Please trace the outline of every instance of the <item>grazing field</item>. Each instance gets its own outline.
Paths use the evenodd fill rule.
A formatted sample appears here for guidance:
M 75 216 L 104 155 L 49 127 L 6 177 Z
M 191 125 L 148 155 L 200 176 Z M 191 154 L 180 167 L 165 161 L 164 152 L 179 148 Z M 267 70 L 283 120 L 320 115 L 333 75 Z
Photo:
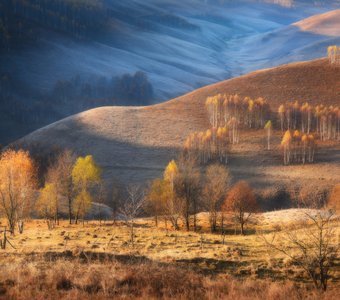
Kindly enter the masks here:
M 340 262 L 339 257 L 331 273 L 327 292 L 321 296 L 311 289 L 311 283 L 303 270 L 287 257 L 268 248 L 262 238 L 271 238 L 274 231 L 284 232 L 305 219 L 305 213 L 316 214 L 317 211 L 298 209 L 287 210 L 254 215 L 250 223 L 246 228 L 246 235 L 242 237 L 226 215 L 225 235 L 209 233 L 207 212 L 197 215 L 199 232 L 174 231 L 164 227 L 164 221 L 159 221 L 159 227 L 155 227 L 153 219 L 139 219 L 135 221 L 134 244 L 130 242 L 130 229 L 123 221 L 118 223 L 93 221 L 80 225 L 70 225 L 64 220 L 54 230 L 48 230 L 44 220 L 31 220 L 25 226 L 24 233 L 10 237 L 10 241 L 15 248 L 8 246 L 6 250 L 0 250 L 1 271 L 0 276 L 0 299 L 20 298 L 25 299 L 31 298 L 44 299 L 66 296 L 70 299 L 105 299 L 114 295 L 120 298 L 135 296 L 137 298 L 220 299 L 288 299 L 299 299 L 309 297 L 313 299 L 334 299 L 339 291 L 340 271 Z M 340 234 L 338 226 L 336 235 Z

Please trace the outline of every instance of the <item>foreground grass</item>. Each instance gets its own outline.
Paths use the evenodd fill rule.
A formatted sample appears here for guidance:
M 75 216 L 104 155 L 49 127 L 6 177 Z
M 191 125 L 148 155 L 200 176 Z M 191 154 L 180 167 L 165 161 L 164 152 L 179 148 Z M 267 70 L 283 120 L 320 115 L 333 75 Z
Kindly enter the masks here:
M 234 228 L 231 223 L 226 224 L 228 234 L 224 237 L 218 234 L 209 234 L 207 218 L 205 214 L 200 215 L 199 222 L 200 233 L 166 230 L 162 221 L 157 228 L 151 219 L 141 219 L 136 222 L 134 245 L 131 245 L 129 228 L 123 223 L 100 223 L 95 221 L 79 225 L 70 225 L 64 220 L 53 230 L 48 231 L 45 221 L 37 220 L 28 222 L 22 235 L 17 234 L 9 239 L 15 248 L 8 247 L 5 251 L 0 249 L 0 298 L 7 299 L 53 299 L 62 297 L 76 299 L 135 298 L 224 299 L 306 299 L 336 299 L 340 277 L 340 262 L 338 260 L 330 279 L 329 291 L 321 296 L 313 290 L 305 273 L 290 260 L 280 254 L 269 251 L 259 236 L 254 233 L 256 229 L 263 229 L 269 234 L 276 227 L 275 218 L 279 219 L 279 213 L 257 218 L 247 228 L 247 236 L 234 234 Z M 295 212 L 291 215 L 297 216 Z
M 256 280 L 250 279 L 238 280 L 226 275 L 207 276 L 187 268 L 133 259 L 120 260 L 107 258 L 103 260 L 93 258 L 77 257 L 57 257 L 47 256 L 31 258 L 30 263 L 26 260 L 6 265 L 6 273 L 0 273 L 0 299 L 132 299 L 256 299 L 274 299 L 279 300 L 292 299 L 336 299 L 338 293 L 334 288 L 321 295 L 314 290 L 310 290 L 291 282 L 280 283 L 269 280 Z

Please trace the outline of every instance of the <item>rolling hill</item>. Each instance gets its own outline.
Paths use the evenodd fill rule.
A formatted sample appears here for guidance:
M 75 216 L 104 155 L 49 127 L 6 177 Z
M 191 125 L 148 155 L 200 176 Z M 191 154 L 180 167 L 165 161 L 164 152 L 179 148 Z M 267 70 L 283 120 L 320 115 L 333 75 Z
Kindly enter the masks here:
M 104 105 L 146 105 L 168 100 L 206 85 L 261 69 L 298 61 L 314 59 L 324 56 L 328 45 L 340 43 L 340 38 L 336 31 L 328 35 L 329 26 L 338 27 L 340 5 L 338 0 L 317 1 L 245 0 L 238 1 L 198 0 L 171 1 L 167 0 L 140 0 L 128 1 L 98 0 L 94 1 L 52 0 L 9 0 L 0 2 L 0 144 L 7 144 L 38 128 L 79 112 Z M 143 72 L 144 83 L 131 94 L 136 84 L 127 78 Z M 149 93 L 144 92 L 148 86 Z
M 102 107 L 83 112 L 67 118 L 35 131 L 16 143 L 29 148 L 38 145 L 48 150 L 56 146 L 74 150 L 78 155 L 92 154 L 103 169 L 106 181 L 118 180 L 124 183 L 147 181 L 161 175 L 165 166 L 170 159 L 175 158 L 187 135 L 192 132 L 209 128 L 204 104 L 206 97 L 220 93 L 237 93 L 242 96 L 265 97 L 275 112 L 280 103 L 292 100 L 307 101 L 311 103 L 340 104 L 340 67 L 331 66 L 326 59 L 310 61 L 290 64 L 251 73 L 240 77 L 204 87 L 185 95 L 161 104 L 144 107 Z M 229 168 L 234 180 L 245 178 L 258 188 L 264 188 L 303 181 L 325 185 L 333 184 L 339 180 L 340 170 L 340 144 L 336 143 L 320 147 L 317 158 L 318 163 L 311 165 L 282 167 L 279 145 L 281 133 L 276 133 L 274 137 L 275 148 L 272 152 L 264 151 L 266 138 L 263 130 L 241 132 L 241 143 L 232 148 Z

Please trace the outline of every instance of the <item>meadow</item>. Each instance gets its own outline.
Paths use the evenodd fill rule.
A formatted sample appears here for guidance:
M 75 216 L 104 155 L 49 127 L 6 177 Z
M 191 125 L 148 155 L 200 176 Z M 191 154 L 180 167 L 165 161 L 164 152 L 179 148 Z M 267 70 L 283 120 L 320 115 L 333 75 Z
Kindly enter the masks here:
M 230 218 L 226 215 L 225 234 L 213 234 L 209 232 L 207 213 L 199 213 L 198 218 L 198 231 L 174 231 L 161 220 L 156 228 L 153 219 L 145 218 L 135 220 L 134 243 L 131 243 L 130 228 L 125 222 L 100 221 L 91 221 L 76 225 L 63 220 L 53 230 L 48 230 L 44 220 L 32 220 L 26 223 L 24 233 L 8 237 L 15 249 L 8 245 L 6 250 L 0 250 L 1 269 L 0 274 L 0 299 L 53 299 L 62 297 L 66 299 L 127 299 L 132 297 L 138 299 L 286 299 L 336 299 L 339 292 L 340 268 L 340 258 L 336 259 L 331 269 L 327 292 L 320 292 L 315 289 L 305 271 L 291 259 L 267 246 L 263 238 L 270 239 L 274 234 L 290 230 L 303 221 L 306 212 L 313 213 L 311 210 L 292 209 L 255 215 L 247 226 L 244 236 L 240 235 Z M 340 235 L 340 228 L 336 226 L 336 236 Z M 335 246 L 340 241 L 334 240 Z

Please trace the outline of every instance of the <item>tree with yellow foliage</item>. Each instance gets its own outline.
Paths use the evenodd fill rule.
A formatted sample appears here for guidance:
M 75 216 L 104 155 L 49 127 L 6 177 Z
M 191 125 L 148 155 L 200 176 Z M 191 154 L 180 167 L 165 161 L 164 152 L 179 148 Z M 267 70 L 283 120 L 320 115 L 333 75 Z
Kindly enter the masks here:
M 164 192 L 165 206 L 164 204 L 165 210 L 165 214 L 172 224 L 175 230 L 179 230 L 178 221 L 181 216 L 182 210 L 182 204 L 180 200 L 177 196 L 175 192 L 175 181 L 179 171 L 176 162 L 173 160 L 169 162 L 169 163 L 165 169 L 163 178 L 165 182 Z
M 32 160 L 28 152 L 21 150 L 16 151 L 14 150 L 7 150 L 1 154 L 0 159 L 0 212 L 6 217 L 11 233 L 14 235 L 15 227 L 18 223 L 19 232 L 22 233 L 23 230 L 24 220 L 29 215 L 31 207 L 31 202 L 36 186 L 36 169 Z
M 167 186 L 168 184 L 164 179 L 158 178 L 154 180 L 153 180 L 146 196 L 146 200 L 145 207 L 146 210 L 149 214 L 154 216 L 155 220 L 155 226 L 158 226 L 158 218 L 163 215 L 164 215 L 165 211 L 165 206 L 167 194 Z
M 86 214 L 91 207 L 92 201 L 92 197 L 90 193 L 90 189 L 95 185 L 100 183 L 101 179 L 101 169 L 95 162 L 91 154 L 86 156 L 78 158 L 73 168 L 72 173 L 72 181 L 77 194 L 73 204 L 73 210 L 75 214 L 75 223 L 77 224 L 79 217 L 82 217 L 83 221 Z
M 39 215 L 45 219 L 48 227 L 48 229 L 52 229 L 54 227 L 56 215 L 58 210 L 58 194 L 57 189 L 55 185 L 50 183 L 47 183 L 43 189 L 41 189 L 40 194 L 35 205 L 35 208 Z
M 282 132 L 284 129 L 284 119 L 285 111 L 285 107 L 284 105 L 280 105 L 278 110 L 279 118 L 280 118 L 281 130 Z
M 281 146 L 283 147 L 284 159 L 284 165 L 288 165 L 290 163 L 291 149 L 291 144 L 292 138 L 290 130 L 287 130 L 285 133 L 281 142 Z

